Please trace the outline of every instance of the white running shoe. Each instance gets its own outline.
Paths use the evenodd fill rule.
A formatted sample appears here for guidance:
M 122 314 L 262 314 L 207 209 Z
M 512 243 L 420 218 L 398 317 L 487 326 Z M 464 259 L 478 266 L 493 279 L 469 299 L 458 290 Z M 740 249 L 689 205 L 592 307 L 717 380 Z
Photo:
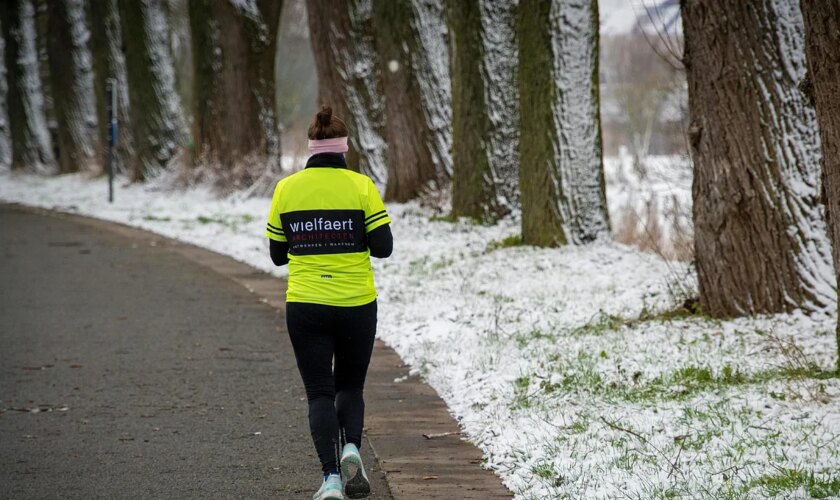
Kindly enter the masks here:
M 347 497 L 351 499 L 367 498 L 370 494 L 370 484 L 365 471 L 358 448 L 353 443 L 347 443 L 343 449 L 340 463 L 341 473 L 341 478 L 344 485 L 344 492 Z
M 318 491 L 313 496 L 313 500 L 325 500 L 329 499 L 340 500 L 344 500 L 344 496 L 342 492 L 342 486 L 341 477 L 337 474 L 330 474 L 324 481 Z

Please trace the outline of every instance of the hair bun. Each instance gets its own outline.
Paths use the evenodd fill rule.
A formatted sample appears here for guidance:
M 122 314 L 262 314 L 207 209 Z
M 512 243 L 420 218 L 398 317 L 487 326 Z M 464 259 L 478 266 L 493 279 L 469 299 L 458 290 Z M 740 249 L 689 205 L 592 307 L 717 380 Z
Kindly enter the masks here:
M 323 127 L 327 127 L 330 125 L 332 116 L 332 108 L 323 104 L 320 111 L 316 115 L 318 123 Z

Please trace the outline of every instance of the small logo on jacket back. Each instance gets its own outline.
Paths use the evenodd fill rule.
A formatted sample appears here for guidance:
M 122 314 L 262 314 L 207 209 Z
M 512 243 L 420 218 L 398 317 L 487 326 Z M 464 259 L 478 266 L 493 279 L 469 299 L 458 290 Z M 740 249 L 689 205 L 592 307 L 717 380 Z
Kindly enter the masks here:
M 332 275 L 328 274 L 324 274 L 320 276 L 323 279 L 332 279 Z

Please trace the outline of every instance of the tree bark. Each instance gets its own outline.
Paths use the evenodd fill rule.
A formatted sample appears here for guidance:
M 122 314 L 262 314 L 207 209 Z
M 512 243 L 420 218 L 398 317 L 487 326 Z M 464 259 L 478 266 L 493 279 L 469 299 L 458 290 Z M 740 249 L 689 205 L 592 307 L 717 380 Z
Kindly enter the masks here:
M 34 6 L 31 0 L 0 1 L 0 22 L 2 26 L 5 44 L 4 58 L 6 63 L 8 87 L 7 101 L 12 147 L 12 169 L 43 173 L 52 172 L 55 166 L 51 143 L 43 110 L 43 94 L 38 64 L 37 50 L 35 37 Z
M 556 246 L 568 243 L 585 243 L 608 235 L 609 230 L 602 159 L 598 77 L 598 14 L 596 0 L 521 0 L 518 24 L 519 50 L 519 74 L 529 76 L 519 80 L 520 114 L 520 177 L 523 242 L 541 246 Z
M 11 167 L 11 156 L 12 154 L 8 115 L 8 96 L 7 73 L 5 59 L 5 42 L 2 36 L 0 36 L 0 168 L 7 169 Z M 2 35 L 2 21 L 0 18 L 0 35 Z
M 813 99 L 819 126 L 822 150 L 823 183 L 823 192 L 828 230 L 832 245 L 836 281 L 840 282 L 840 0 L 800 0 L 805 26 L 806 50 L 809 78 L 813 87 Z M 836 331 L 838 352 L 840 355 L 840 324 Z M 840 370 L 840 356 L 838 356 L 837 369 Z
M 376 62 L 373 33 L 371 3 L 367 0 L 349 0 L 345 2 L 335 2 L 328 0 L 307 0 L 307 7 L 310 36 L 318 77 L 320 103 L 332 106 L 334 115 L 343 119 L 350 130 L 350 150 L 347 155 L 348 165 L 369 176 L 381 187 L 387 184 L 387 170 L 385 164 L 385 143 L 383 139 L 383 109 L 382 90 Z
M 193 97 L 194 84 L 193 80 L 194 70 L 192 55 L 191 34 L 189 10 L 189 0 L 166 0 L 166 12 L 170 38 L 170 46 L 172 54 L 172 60 L 175 70 L 176 87 L 184 116 L 187 123 L 192 123 L 192 113 L 195 107 Z
M 168 44 L 163 0 L 118 0 L 119 13 L 124 45 L 130 108 L 135 111 L 130 118 L 138 167 L 132 172 L 132 180 L 139 181 L 152 177 L 168 166 L 178 152 L 180 143 L 184 136 L 184 122 L 176 89 L 173 68 Z
M 493 221 L 510 212 L 518 203 L 518 159 L 516 153 L 518 137 L 518 115 L 515 83 L 516 55 L 514 16 L 515 4 L 478 0 L 447 0 L 447 17 L 451 39 L 452 141 L 453 183 L 452 206 L 453 216 L 466 216 L 485 221 Z
M 691 121 L 689 139 L 695 171 L 693 188 L 696 262 L 701 306 L 706 313 L 721 316 L 789 311 L 793 309 L 820 310 L 834 303 L 836 297 L 829 246 L 819 198 L 819 144 L 814 113 L 796 87 L 804 73 L 803 22 L 798 6 L 786 0 L 759 0 L 748 2 L 733 0 L 682 0 L 682 5 Z
M 83 0 L 55 0 L 47 3 L 47 46 L 50 77 L 58 130 L 59 152 L 58 160 L 60 173 L 84 171 L 99 173 L 102 168 L 99 142 L 97 135 L 97 119 L 95 109 L 93 89 L 93 71 L 90 52 L 87 46 L 90 34 L 86 26 Z
M 248 185 L 254 181 L 251 170 L 245 165 L 269 165 L 269 171 L 276 171 L 279 166 L 279 141 L 274 102 L 275 79 L 274 68 L 277 36 L 282 0 L 261 0 L 248 4 L 211 0 L 190 0 L 189 7 L 194 68 L 193 83 L 193 139 L 195 143 L 193 163 L 221 170 L 230 182 Z M 230 173 L 235 170 L 239 172 L 230 178 Z
M 440 87 L 426 84 L 440 77 L 432 70 L 436 61 L 429 61 L 429 57 L 441 57 L 445 61 L 445 55 L 426 51 L 422 37 L 435 37 L 435 32 L 428 33 L 429 25 L 437 25 L 439 38 L 443 20 L 442 4 L 438 2 L 422 5 L 416 0 L 374 0 L 373 5 L 376 48 L 380 65 L 385 99 L 384 114 L 385 121 L 384 138 L 387 145 L 387 164 L 388 178 L 385 199 L 403 202 L 415 198 L 425 191 L 439 189 L 449 181 L 449 153 L 445 139 L 440 141 L 441 125 L 433 122 L 436 109 L 429 109 L 430 104 L 436 108 L 440 100 L 449 101 L 448 93 L 439 92 Z
M 133 140 L 130 125 L 130 113 L 128 89 L 128 81 L 124 56 L 122 50 L 122 35 L 119 18 L 117 0 L 96 0 L 88 3 L 89 24 L 91 28 L 91 50 L 94 72 L 94 89 L 96 101 L 99 143 L 105 145 L 109 142 L 106 87 L 109 79 L 113 79 L 116 85 L 118 138 L 116 149 L 115 168 L 116 172 L 131 172 L 139 169 L 134 159 Z M 100 162 L 105 166 L 107 159 L 106 147 L 101 147 Z

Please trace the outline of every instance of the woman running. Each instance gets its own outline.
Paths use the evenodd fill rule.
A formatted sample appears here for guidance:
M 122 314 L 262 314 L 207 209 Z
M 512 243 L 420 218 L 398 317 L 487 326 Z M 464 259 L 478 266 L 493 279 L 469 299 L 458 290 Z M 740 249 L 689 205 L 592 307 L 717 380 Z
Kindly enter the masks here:
M 348 151 L 348 129 L 342 120 L 332 115 L 332 109 L 323 105 L 308 130 L 310 156 L 304 169 L 279 181 L 274 192 L 266 232 L 270 242 L 270 256 L 275 265 L 289 264 L 286 317 L 288 330 L 308 398 L 310 430 L 322 467 L 324 481 L 312 499 L 364 498 L 370 494 L 370 487 L 360 456 L 364 412 L 363 389 L 374 341 L 377 319 L 377 303 L 370 257 L 387 258 L 392 252 L 390 221 L 376 187 L 367 176 L 348 170 L 343 153 Z

